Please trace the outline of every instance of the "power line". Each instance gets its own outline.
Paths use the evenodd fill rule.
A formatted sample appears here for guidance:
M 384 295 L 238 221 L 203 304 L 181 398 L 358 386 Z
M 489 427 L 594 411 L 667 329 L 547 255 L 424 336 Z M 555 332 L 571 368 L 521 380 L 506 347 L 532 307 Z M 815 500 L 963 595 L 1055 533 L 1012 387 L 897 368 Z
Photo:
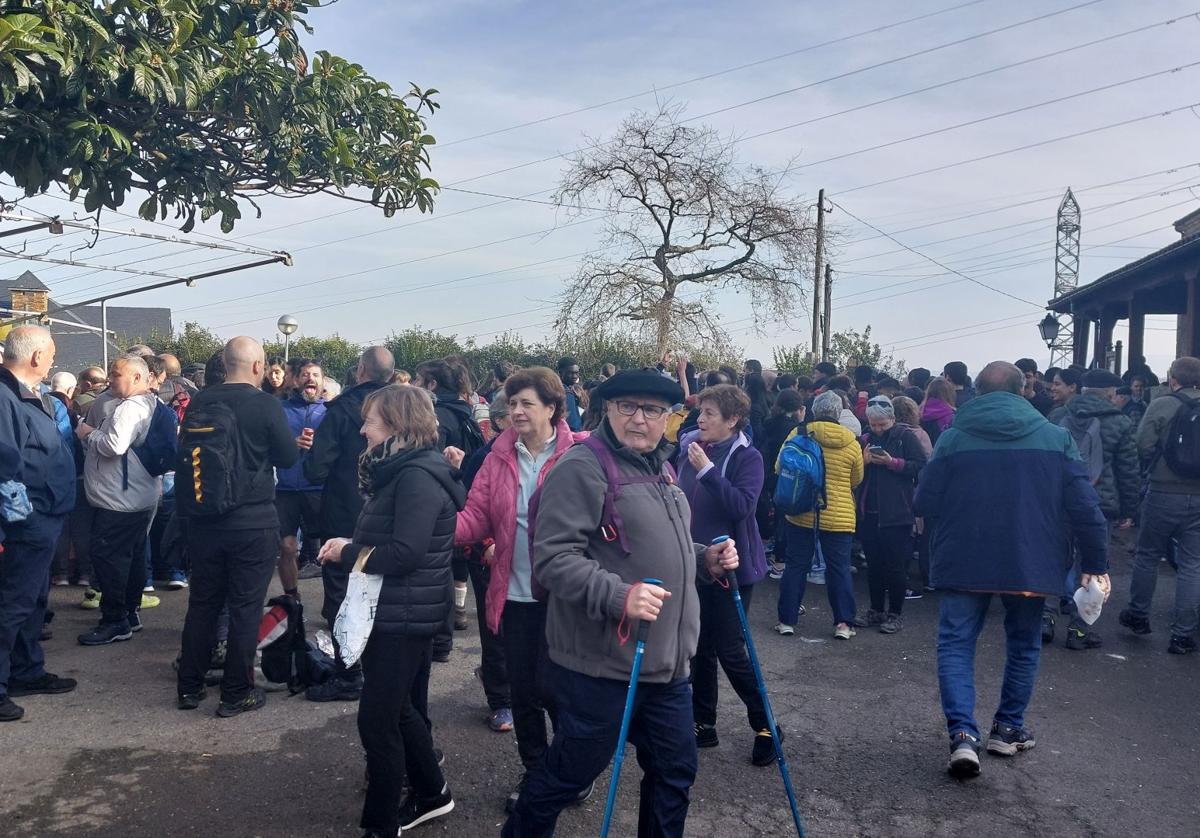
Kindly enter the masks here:
M 439 144 L 441 149 L 476 140 L 490 137 L 576 115 L 649 95 L 657 95 L 669 90 L 759 66 L 826 47 L 846 43 L 853 40 L 977 5 L 985 0 L 968 0 L 970 1 L 927 13 L 825 41 L 787 52 L 661 86 L 657 86 L 637 93 L 624 95 L 616 98 L 505 127 L 484 132 Z
M 553 189 L 542 190 L 535 192 L 528 193 L 522 196 L 507 196 L 495 195 L 491 193 L 476 192 L 472 190 L 464 190 L 455 185 L 468 182 L 472 180 L 476 180 L 506 171 L 510 171 L 512 167 L 500 171 L 477 176 L 464 180 L 456 181 L 443 187 L 446 191 L 458 191 L 470 194 L 478 194 L 486 196 L 499 198 L 500 200 L 493 204 L 489 204 L 478 207 L 474 207 L 444 215 L 421 220 L 397 227 L 382 228 L 376 231 L 371 231 L 359 234 L 348 239 L 344 238 L 305 246 L 305 247 L 293 250 L 293 252 L 299 252 L 333 244 L 338 244 L 353 239 L 361 238 L 382 233 L 391 232 L 395 230 L 421 223 L 427 223 L 444 218 L 450 217 L 489 208 L 498 205 L 507 201 L 526 201 L 532 203 L 538 203 L 550 206 L 556 206 L 551 202 L 544 202 L 533 200 L 533 196 L 549 193 Z M 1009 66 L 1016 66 L 1023 63 L 1027 63 L 1054 55 L 1079 49 L 1106 41 L 1125 36 L 1138 33 L 1159 26 L 1168 25 L 1180 19 L 1181 18 L 1173 18 L 1158 22 L 1119 33 L 1101 39 L 1095 40 L 1071 47 L 1055 52 L 1029 59 L 1023 62 L 1018 62 L 1015 64 L 1000 68 L 994 68 L 979 74 L 975 74 L 976 76 L 998 71 L 1001 69 L 1005 69 Z M 1029 22 L 1033 20 L 1038 20 L 1068 11 L 1079 7 L 1071 7 L 1071 9 L 1067 9 L 1045 15 L 1005 27 L 1003 27 L 999 30 L 992 30 L 988 33 L 984 33 L 980 35 L 972 36 L 972 38 L 979 37 L 1016 26 Z M 309 223 L 306 220 L 287 225 L 281 225 L 275 228 L 267 228 L 269 229 L 252 235 L 260 235 L 264 233 L 279 229 L 290 228 L 305 223 Z M 58 282 L 64 282 L 86 277 L 94 274 L 94 272 L 85 272 L 87 273 L 76 274 L 66 277 L 61 278 Z M 360 209 L 364 209 L 366 207 L 356 207 L 342 212 L 333 214 L 335 216 Z M 944 129 L 940 129 L 940 131 L 930 132 L 926 136 L 943 131 L 953 130 L 954 127 L 963 127 L 961 126 L 952 126 Z M 869 150 L 876 150 L 875 149 L 864 149 L 857 152 L 851 152 L 841 157 L 847 157 L 857 153 L 863 153 Z M 840 159 L 840 157 L 835 157 L 827 160 L 806 164 L 810 166 L 836 159 Z M 880 65 L 872 65 L 865 68 L 860 68 L 850 73 L 860 72 Z M 957 79 L 938 85 L 934 85 L 934 87 L 944 86 L 944 84 L 951 84 L 963 79 Z M 558 159 L 567 155 L 559 155 L 553 158 L 543 158 L 543 160 L 533 162 L 542 162 L 549 159 Z M 892 144 L 908 141 L 917 137 L 894 141 Z M 936 47 L 913 54 L 920 54 L 940 48 Z M 872 105 L 865 105 L 851 110 L 861 110 Z M 903 59 L 903 57 L 898 59 L 893 59 L 888 62 L 884 62 L 884 64 L 891 63 Z M 1025 107 L 1025 109 L 1042 106 L 1040 104 Z M 922 91 L 913 91 L 902 95 L 905 96 Z M 149 257 L 145 260 L 139 261 L 149 261 L 157 257 Z M 115 251 L 114 253 L 105 255 L 114 255 L 123 251 Z M 212 259 L 193 264 L 200 264 L 204 262 L 213 261 Z M 880 100 L 877 104 L 881 104 L 886 101 L 890 100 Z M 987 119 L 1008 114 L 1001 114 L 992 117 L 984 118 Z M 327 215 L 326 215 L 321 217 L 322 219 L 334 216 Z M 1085 95 L 1089 92 L 1097 92 L 1095 91 L 1089 91 L 1078 95 Z M 1090 0 L 1092 4 L 1101 0 Z M 963 123 L 963 125 L 974 124 L 974 122 L 969 123 Z M 812 83 L 819 84 L 824 83 L 824 81 Z M 1081 5 L 1089 5 L 1090 3 L 1085 3 Z M 1099 87 L 1097 90 L 1104 89 Z M 972 78 L 970 76 L 963 78 Z M 923 88 L 927 90 L 932 88 Z M 900 97 L 891 97 L 893 99 Z M 1017 112 L 1023 109 L 1017 109 Z M 141 248 L 132 248 L 136 250 Z M 318 219 L 309 219 L 312 220 L 320 220 Z M 878 146 L 881 148 L 886 146 Z M 250 238 L 248 236 L 242 238 Z M 527 164 L 520 164 L 523 166 Z
M 840 80 L 871 70 L 877 69 L 967 43 L 1061 15 L 1097 4 L 1103 0 L 1087 0 L 1073 6 L 1019 21 L 989 30 L 930 47 L 823 79 L 721 108 L 690 118 L 684 122 L 698 120 L 801 91 L 809 89 L 818 85 Z
M 865 226 L 869 227 L 915 255 L 919 256 L 951 273 L 971 282 L 994 292 L 1034 307 L 1041 310 L 1044 306 L 982 282 L 945 265 L 937 260 L 907 245 L 848 210 L 838 202 L 830 200 L 839 209 Z
M 929 174 L 943 171 L 972 163 L 979 162 L 1063 141 L 1090 135 L 1156 118 L 1167 117 L 1200 106 L 1200 102 L 1194 102 L 1166 110 L 1152 113 L 1020 146 L 893 177 L 843 190 L 838 193 L 844 195 Z
M 1192 15 L 1167 19 L 1064 48 L 941 82 L 832 113 L 804 120 L 739 138 L 741 142 L 751 140 L 816 123 L 827 119 L 852 113 L 868 108 L 890 103 L 912 96 L 1026 65 L 1105 43 L 1132 35 L 1142 33 L 1158 27 L 1171 25 Z

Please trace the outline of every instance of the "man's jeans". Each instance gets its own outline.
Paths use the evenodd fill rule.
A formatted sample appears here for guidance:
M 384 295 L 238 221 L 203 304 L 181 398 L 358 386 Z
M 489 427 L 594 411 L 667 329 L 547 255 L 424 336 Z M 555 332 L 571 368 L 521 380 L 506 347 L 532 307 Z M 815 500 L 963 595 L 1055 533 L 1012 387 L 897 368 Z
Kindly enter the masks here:
M 502 829 L 504 838 L 547 838 L 554 834 L 557 817 L 612 761 L 622 721 L 628 682 L 587 676 L 550 663 L 548 673 L 560 712 L 553 743 L 529 778 L 513 813 Z M 638 764 L 642 768 L 637 835 L 641 838 L 682 838 L 689 805 L 689 794 L 698 766 L 691 693 L 687 679 L 682 678 L 666 683 L 639 683 L 627 742 L 635 747 Z M 616 832 L 629 836 L 633 831 L 617 826 Z
M 1042 597 L 947 591 L 941 596 L 938 641 L 938 674 L 942 704 L 950 736 L 964 731 L 979 740 L 980 734 L 974 716 L 976 697 L 974 682 L 976 644 L 993 596 L 1000 596 L 1005 608 L 1006 659 L 1000 703 L 994 717 L 996 722 L 1018 728 L 1023 728 L 1025 710 L 1032 696 L 1041 651 L 1041 621 L 1043 602 Z
M 1176 494 L 1151 491 L 1146 498 L 1141 511 L 1141 523 L 1132 572 L 1129 609 L 1136 617 L 1147 617 L 1154 595 L 1160 562 L 1168 553 L 1172 539 L 1176 540 L 1176 598 L 1170 633 L 1175 637 L 1192 638 L 1196 631 L 1200 608 L 1200 495 Z

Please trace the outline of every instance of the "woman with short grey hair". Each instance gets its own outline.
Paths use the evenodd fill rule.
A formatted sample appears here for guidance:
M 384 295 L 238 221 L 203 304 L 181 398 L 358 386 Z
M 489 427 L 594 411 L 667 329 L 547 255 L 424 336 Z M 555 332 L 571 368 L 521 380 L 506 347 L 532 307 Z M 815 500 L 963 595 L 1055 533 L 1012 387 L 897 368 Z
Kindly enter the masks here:
M 798 430 L 791 434 L 806 433 L 821 447 L 825 467 L 824 506 L 817 517 L 812 513 L 787 518 L 785 543 L 786 547 L 786 565 L 780 588 L 776 632 L 785 636 L 793 635 L 798 617 L 804 613 L 801 606 L 808 576 L 819 544 L 825 565 L 826 590 L 831 608 L 834 636 L 847 641 L 854 635 L 855 605 L 851 567 L 851 545 L 856 526 L 856 514 L 853 490 L 863 479 L 863 455 L 854 435 L 839 422 L 843 404 L 839 394 L 826 392 L 816 397 L 807 430 Z
M 917 478 L 928 458 L 911 428 L 897 424 L 893 405 L 885 395 L 869 399 L 866 410 L 869 432 L 863 437 L 864 447 L 865 475 L 860 503 L 859 533 L 868 561 L 868 577 L 871 605 L 866 618 L 867 625 L 878 625 L 880 633 L 891 634 L 898 632 L 902 626 L 901 615 L 906 593 L 906 570 L 913 551 L 913 498 Z

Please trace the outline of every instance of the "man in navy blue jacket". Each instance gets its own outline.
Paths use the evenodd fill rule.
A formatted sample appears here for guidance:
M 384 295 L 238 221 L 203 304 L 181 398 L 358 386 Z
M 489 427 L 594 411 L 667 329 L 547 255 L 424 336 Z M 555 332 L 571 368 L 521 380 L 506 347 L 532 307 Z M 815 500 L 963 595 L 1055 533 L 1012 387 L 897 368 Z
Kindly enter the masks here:
M 978 395 L 958 410 L 953 427 L 943 433 L 920 479 L 915 502 L 918 514 L 936 519 L 931 561 L 931 585 L 942 591 L 938 644 L 938 673 L 942 703 L 951 740 L 950 773 L 959 778 L 978 776 L 980 734 L 974 718 L 974 651 L 993 595 L 999 595 L 1004 605 L 1007 656 L 1001 698 L 986 745 L 989 753 L 1009 757 L 1034 746 L 1034 736 L 1024 725 L 1024 713 L 1032 695 L 1041 650 L 1041 616 L 1044 597 L 1060 595 L 1074 540 L 1081 554 L 1082 587 L 1096 578 L 1107 597 L 1107 529 L 1098 498 L 1068 431 L 1048 422 L 1022 397 L 1023 373 L 1013 364 L 993 361 L 978 375 Z
M 0 721 L 16 721 L 25 711 L 11 700 L 12 696 L 65 693 L 76 688 L 76 680 L 46 673 L 40 640 L 47 601 L 50 565 L 66 516 L 74 508 L 76 471 L 73 450 L 60 433 L 55 417 L 55 398 L 39 391 L 40 384 L 53 365 L 56 348 L 49 332 L 35 325 L 14 328 L 6 338 L 0 377 L 0 437 L 20 451 L 20 464 L 11 478 L 25 485 L 33 511 L 21 521 L 4 523 L 4 552 L 0 557 Z

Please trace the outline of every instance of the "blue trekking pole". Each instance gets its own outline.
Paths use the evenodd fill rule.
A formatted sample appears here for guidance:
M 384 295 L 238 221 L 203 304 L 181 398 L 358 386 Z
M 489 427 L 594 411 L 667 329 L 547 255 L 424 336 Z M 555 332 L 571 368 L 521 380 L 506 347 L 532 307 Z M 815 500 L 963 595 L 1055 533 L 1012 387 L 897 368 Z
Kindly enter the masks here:
M 631 721 L 637 687 L 644 650 L 651 622 L 640 620 L 638 630 L 629 685 L 618 739 L 600 836 L 607 838 L 611 821 L 620 775 L 625 753 L 625 746 Z M 661 586 L 663 581 L 647 577 L 642 583 Z
M 758 691 L 762 700 L 773 742 L 776 757 L 789 802 L 797 834 L 801 838 L 805 838 L 805 832 L 801 820 L 798 805 L 793 788 L 787 761 L 782 749 L 782 744 L 771 706 L 758 657 L 754 645 L 738 583 L 735 573 L 726 573 L 725 578 L 733 596 L 739 617 L 743 634 L 754 672 Z M 714 546 L 729 540 L 729 536 L 720 536 L 711 541 Z

